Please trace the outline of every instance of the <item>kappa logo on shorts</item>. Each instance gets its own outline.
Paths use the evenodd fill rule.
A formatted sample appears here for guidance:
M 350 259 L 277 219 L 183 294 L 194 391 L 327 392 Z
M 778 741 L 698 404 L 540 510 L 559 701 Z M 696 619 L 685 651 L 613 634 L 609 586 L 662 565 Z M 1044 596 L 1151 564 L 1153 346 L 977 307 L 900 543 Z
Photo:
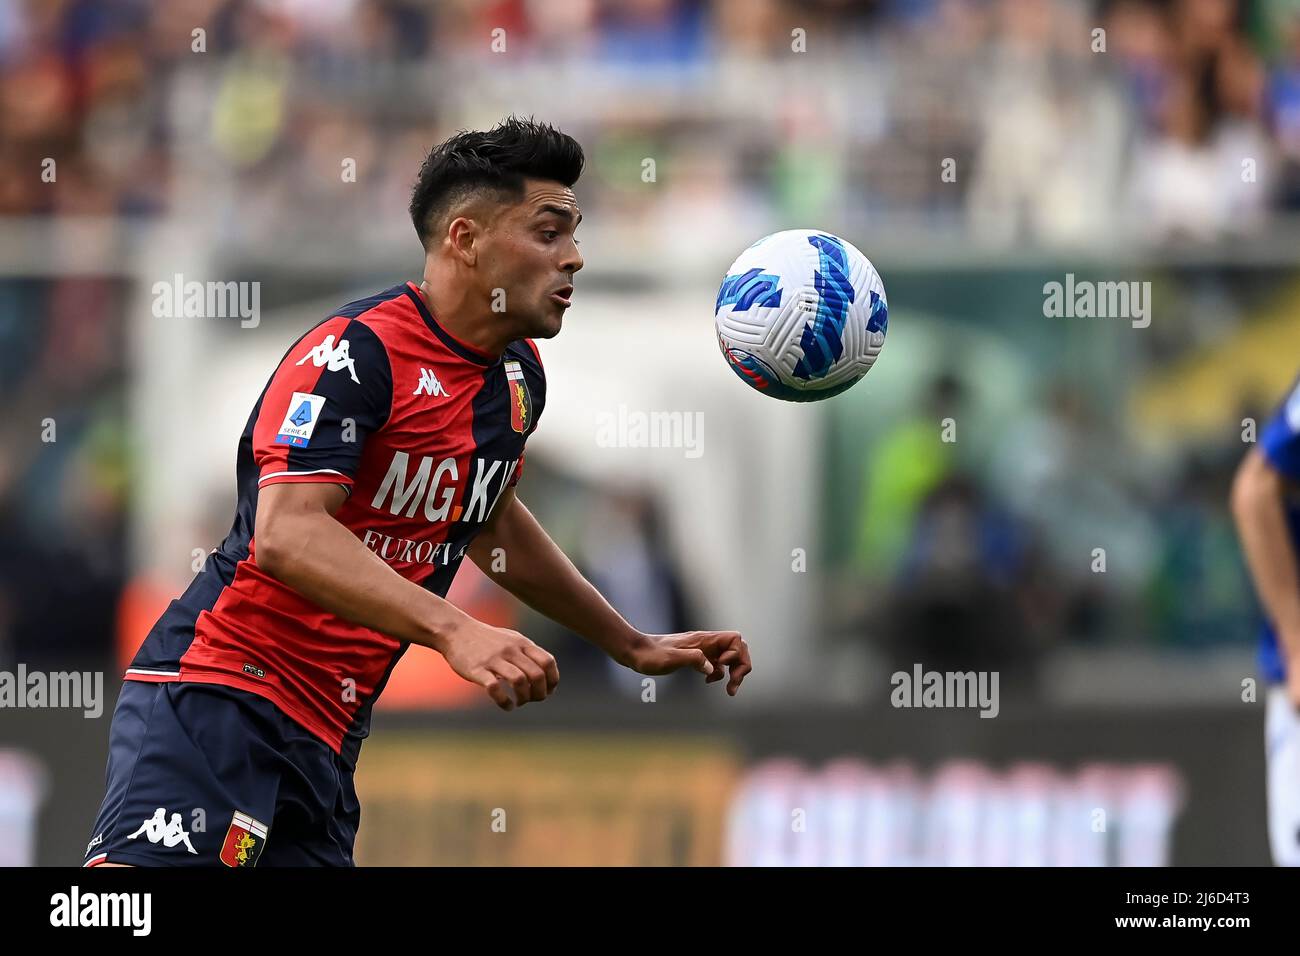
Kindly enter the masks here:
M 239 811 L 235 811 L 220 853 L 220 859 L 226 865 L 232 867 L 254 867 L 265 845 L 269 827 L 259 821 Z
M 189 839 L 189 835 L 183 827 L 181 813 L 172 813 L 169 822 L 165 808 L 159 807 L 151 818 L 145 820 L 139 829 L 128 835 L 127 839 L 135 839 L 142 835 L 146 836 L 151 844 L 161 843 L 166 847 L 171 848 L 183 843 L 190 854 L 197 854 Z

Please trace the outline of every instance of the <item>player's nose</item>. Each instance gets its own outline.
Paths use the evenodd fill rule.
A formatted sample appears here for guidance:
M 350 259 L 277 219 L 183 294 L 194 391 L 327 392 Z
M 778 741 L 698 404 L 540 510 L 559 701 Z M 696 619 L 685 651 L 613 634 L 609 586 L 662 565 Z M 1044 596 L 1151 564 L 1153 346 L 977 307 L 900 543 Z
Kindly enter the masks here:
M 560 268 L 571 275 L 582 269 L 584 264 L 583 257 L 574 244 L 566 253 L 563 260 L 560 265 Z

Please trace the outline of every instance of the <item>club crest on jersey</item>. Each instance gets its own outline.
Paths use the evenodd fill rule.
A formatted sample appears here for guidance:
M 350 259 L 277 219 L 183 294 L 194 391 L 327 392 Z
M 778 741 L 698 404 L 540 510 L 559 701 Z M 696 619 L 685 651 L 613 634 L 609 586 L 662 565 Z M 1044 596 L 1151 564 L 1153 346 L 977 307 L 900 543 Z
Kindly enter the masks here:
M 321 343 L 314 347 L 295 364 L 299 366 L 303 365 L 309 360 L 317 367 L 326 366 L 329 371 L 336 371 L 346 368 L 354 383 L 360 384 L 356 372 L 354 360 L 350 357 L 348 339 L 341 339 L 335 347 L 335 336 L 329 333 Z
M 297 447 L 307 447 L 326 400 L 324 396 L 307 393 L 294 392 L 284 419 L 275 439 L 276 444 L 285 444 Z
M 511 410 L 511 425 L 514 430 L 522 434 L 526 434 L 531 421 L 532 409 L 531 397 L 525 379 L 521 364 L 517 361 L 506 361 L 504 365 L 507 380 Z
M 265 845 L 268 829 L 266 825 L 246 814 L 235 810 L 220 853 L 221 862 L 230 867 L 254 867 Z

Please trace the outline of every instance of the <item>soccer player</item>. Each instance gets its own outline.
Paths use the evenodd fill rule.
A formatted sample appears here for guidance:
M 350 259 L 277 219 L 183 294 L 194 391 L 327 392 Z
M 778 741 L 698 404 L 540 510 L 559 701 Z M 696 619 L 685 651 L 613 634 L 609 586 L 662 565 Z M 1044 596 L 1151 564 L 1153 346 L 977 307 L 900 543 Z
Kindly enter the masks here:
M 1264 611 L 1259 657 L 1262 674 L 1268 682 L 1265 733 L 1267 773 L 1268 828 L 1273 858 L 1277 865 L 1300 866 L 1300 560 L 1300 498 L 1296 482 L 1300 482 L 1300 382 L 1262 430 L 1256 447 L 1247 454 L 1238 469 L 1232 489 L 1231 504 L 1246 560 Z
M 545 407 L 545 375 L 534 340 L 558 334 L 583 262 L 574 234 L 581 217 L 573 191 L 585 158 L 577 141 L 550 126 L 512 117 L 488 132 L 460 132 L 429 152 L 413 191 L 410 213 L 425 252 L 423 282 L 400 285 L 338 309 L 290 346 L 251 412 L 237 455 L 238 506 L 232 529 L 191 584 L 154 625 L 129 667 L 111 726 L 106 791 L 86 854 L 86 865 L 352 865 L 359 810 L 352 776 L 374 703 L 398 659 L 412 643 L 432 649 L 506 711 L 547 698 L 559 683 L 557 661 L 522 634 L 478 622 L 443 599 L 465 555 L 514 595 L 643 675 L 694 668 L 735 695 L 751 667 L 748 647 L 736 631 L 640 634 L 582 577 L 516 495 L 526 445 Z

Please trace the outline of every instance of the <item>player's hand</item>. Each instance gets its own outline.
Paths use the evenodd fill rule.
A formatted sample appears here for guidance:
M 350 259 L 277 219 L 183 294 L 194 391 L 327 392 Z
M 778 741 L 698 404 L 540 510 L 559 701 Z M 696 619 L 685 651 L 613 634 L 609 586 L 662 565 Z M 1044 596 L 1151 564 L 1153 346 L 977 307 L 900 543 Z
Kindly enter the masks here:
M 648 675 L 662 675 L 684 668 L 692 668 L 706 675 L 706 683 L 713 683 L 728 675 L 727 691 L 730 696 L 735 696 L 744 678 L 752 669 L 748 647 L 739 633 L 732 631 L 691 631 L 664 635 L 642 635 L 628 654 L 628 666 L 640 673 Z
M 472 620 L 447 638 L 442 653 L 454 671 L 462 677 L 483 687 L 498 706 L 507 711 L 530 702 L 543 700 L 555 690 L 559 679 L 558 666 L 552 655 L 517 631 L 495 627 Z

